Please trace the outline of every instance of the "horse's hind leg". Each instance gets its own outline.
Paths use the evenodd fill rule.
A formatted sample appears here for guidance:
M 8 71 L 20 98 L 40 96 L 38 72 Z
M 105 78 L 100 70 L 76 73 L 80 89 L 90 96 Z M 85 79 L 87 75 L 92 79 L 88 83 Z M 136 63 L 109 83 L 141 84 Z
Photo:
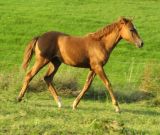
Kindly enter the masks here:
M 58 69 L 61 64 L 61 62 L 59 60 L 55 59 L 51 62 L 50 62 L 48 71 L 47 72 L 44 78 L 44 79 L 46 82 L 49 90 L 51 94 L 54 98 L 56 102 L 57 103 L 59 108 L 61 108 L 61 103 L 56 91 L 56 90 L 52 84 L 52 81 L 54 76 Z
M 27 74 L 24 80 L 24 82 L 21 90 L 17 99 L 19 101 L 21 101 L 27 89 L 29 83 L 32 79 L 39 71 L 41 68 L 45 66 L 48 62 L 49 61 L 45 59 L 42 57 L 38 57 L 40 58 L 36 59 L 36 61 L 33 67 L 32 68 Z

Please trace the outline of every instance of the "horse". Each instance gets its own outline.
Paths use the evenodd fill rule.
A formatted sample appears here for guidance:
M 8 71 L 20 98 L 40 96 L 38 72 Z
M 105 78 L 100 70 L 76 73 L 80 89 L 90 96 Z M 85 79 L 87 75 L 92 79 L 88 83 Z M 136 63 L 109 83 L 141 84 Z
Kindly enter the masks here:
M 57 104 L 60 109 L 61 105 L 60 99 L 55 88 L 52 83 L 53 78 L 62 63 L 75 67 L 82 68 L 88 68 L 89 72 L 86 81 L 82 90 L 76 98 L 73 103 L 73 109 L 76 109 L 81 99 L 89 88 L 95 76 L 98 75 L 103 82 L 110 95 L 112 103 L 115 108 L 115 112 L 120 112 L 120 108 L 114 93 L 110 82 L 107 76 L 104 71 L 103 67 L 107 62 L 113 49 L 114 49 L 120 40 L 123 39 L 140 48 L 143 46 L 143 41 L 140 37 L 134 25 L 132 20 L 125 17 L 121 17 L 116 21 L 111 24 L 107 25 L 101 29 L 93 33 L 90 33 L 84 36 L 73 36 L 60 32 L 55 31 L 47 32 L 39 36 L 33 38 L 28 45 L 25 50 L 22 67 L 26 69 L 32 57 L 33 53 L 35 54 L 35 62 L 33 66 L 30 71 L 26 75 L 23 84 L 22 89 L 21 89 L 17 99 L 20 102 L 25 94 L 25 93 L 30 82 L 33 78 L 44 66 L 49 65 L 47 72 L 44 78 L 50 92 Z

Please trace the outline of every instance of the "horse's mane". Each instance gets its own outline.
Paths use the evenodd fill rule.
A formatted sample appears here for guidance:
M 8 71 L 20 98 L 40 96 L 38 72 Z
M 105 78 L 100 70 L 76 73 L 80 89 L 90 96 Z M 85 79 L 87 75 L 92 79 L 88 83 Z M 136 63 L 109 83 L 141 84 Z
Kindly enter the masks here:
M 118 28 L 118 23 L 116 22 L 114 23 L 113 23 L 109 25 L 108 25 L 101 29 L 93 33 L 89 33 L 88 36 L 90 36 L 95 39 L 98 40 L 99 40 L 104 36 L 109 35 L 113 30 Z

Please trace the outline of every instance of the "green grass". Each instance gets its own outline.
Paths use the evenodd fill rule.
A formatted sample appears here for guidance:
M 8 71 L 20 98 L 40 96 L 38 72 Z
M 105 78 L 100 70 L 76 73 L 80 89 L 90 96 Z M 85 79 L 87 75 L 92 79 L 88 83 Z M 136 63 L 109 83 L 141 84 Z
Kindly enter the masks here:
M 0 121 L 1 129 L 0 127 L 1 134 L 56 134 L 54 135 L 61 134 L 93 134 L 97 135 L 110 134 L 129 134 L 133 135 L 142 134 L 159 134 L 160 132 L 159 126 L 160 118 L 160 108 L 147 105 L 143 102 L 132 103 L 128 104 L 124 103 L 120 105 L 123 113 L 120 114 L 115 113 L 112 105 L 109 100 L 104 101 L 100 100 L 87 100 L 83 99 L 79 106 L 78 110 L 72 112 L 71 106 L 74 99 L 70 97 L 62 97 L 63 107 L 61 110 L 57 110 L 57 106 L 48 92 L 44 91 L 32 91 L 28 92 L 25 98 L 21 103 L 17 103 L 15 99 L 16 95 L 16 90 L 10 90 L 6 89 L 6 90 L 0 93 L 2 95 L 0 99 L 1 102 L 0 107 Z
M 126 0 L 77 0 L 26 0 L 6 0 L 4 1 L 0 0 L 0 134 L 75 134 L 131 134 L 160 134 L 159 124 L 160 118 L 159 99 L 151 97 L 139 90 L 139 86 L 142 84 L 142 80 L 145 73 L 144 70 L 148 64 L 154 62 L 153 69 L 159 67 L 160 63 L 160 48 L 159 41 L 160 31 L 159 27 L 160 9 L 160 1 L 156 0 L 136 0 L 132 1 Z M 21 70 L 21 65 L 24 49 L 29 41 L 34 37 L 48 31 L 55 30 L 78 36 L 93 32 L 102 27 L 116 20 L 120 16 L 131 16 L 135 17 L 134 22 L 144 42 L 144 48 L 138 49 L 125 41 L 121 41 L 112 54 L 109 61 L 105 67 L 106 72 L 113 85 L 117 96 L 121 104 L 122 114 L 115 114 L 114 111 L 104 87 L 98 77 L 96 77 L 90 90 L 80 104 L 78 111 L 72 111 L 70 106 L 73 100 L 73 96 L 63 96 L 66 94 L 59 92 L 62 96 L 63 106 L 62 110 L 58 111 L 56 105 L 49 93 L 45 91 L 48 88 L 40 80 L 45 72 L 46 68 L 42 70 L 40 74 L 34 79 L 30 86 L 29 91 L 26 95 L 22 103 L 17 103 L 15 99 L 21 87 L 24 74 Z M 58 89 L 76 89 L 81 89 L 87 75 L 88 70 L 84 69 L 73 68 L 62 64 L 55 78 L 55 84 Z M 156 82 L 156 90 L 158 91 L 159 78 L 158 73 L 154 73 L 151 81 Z M 152 104 L 154 100 L 155 104 Z

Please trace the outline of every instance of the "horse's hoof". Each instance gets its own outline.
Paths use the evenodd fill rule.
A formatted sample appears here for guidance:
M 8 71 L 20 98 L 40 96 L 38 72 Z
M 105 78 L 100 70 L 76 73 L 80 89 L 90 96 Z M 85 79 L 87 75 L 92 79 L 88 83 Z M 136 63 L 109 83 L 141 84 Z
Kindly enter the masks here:
M 119 108 L 116 108 L 115 112 L 120 114 L 121 112 Z
M 72 108 L 72 110 L 76 110 L 76 106 L 73 105 Z
M 21 100 L 23 99 L 18 97 L 17 100 L 19 102 L 23 101 Z
M 73 111 L 76 111 L 76 108 L 72 108 Z
M 75 100 L 72 105 L 72 110 L 76 110 L 77 106 L 77 101 Z
M 58 111 L 61 111 L 62 108 L 60 107 L 58 107 Z

